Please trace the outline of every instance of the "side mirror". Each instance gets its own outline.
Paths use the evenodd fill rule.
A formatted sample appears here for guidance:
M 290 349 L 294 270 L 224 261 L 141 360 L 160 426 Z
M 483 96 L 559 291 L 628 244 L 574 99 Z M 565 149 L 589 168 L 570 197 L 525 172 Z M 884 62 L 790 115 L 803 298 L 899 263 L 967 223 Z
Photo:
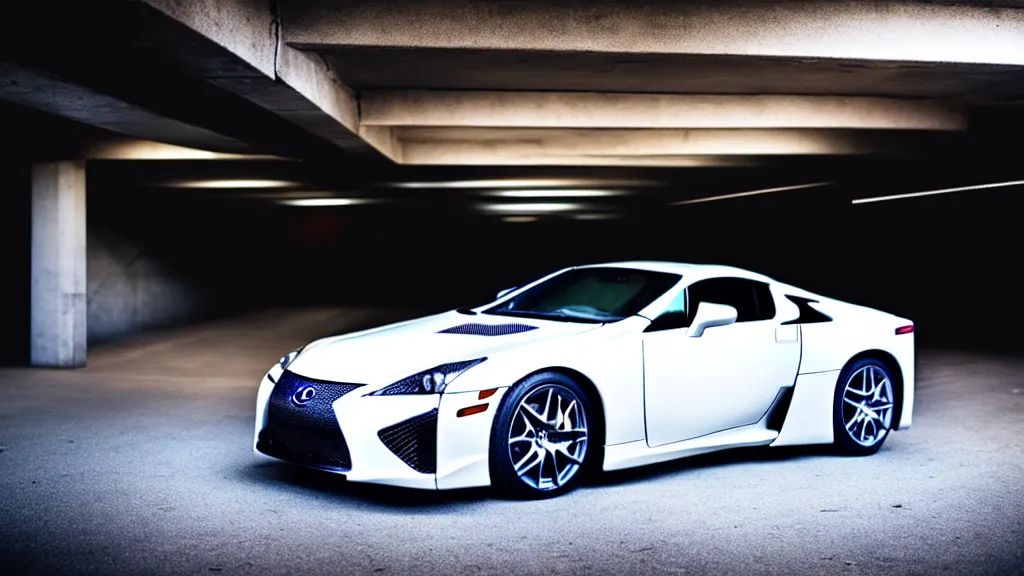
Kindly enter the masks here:
M 503 290 L 498 293 L 496 297 L 496 301 L 502 298 L 512 292 L 518 289 L 518 287 L 512 287 Z
M 737 310 L 731 306 L 704 302 L 700 302 L 693 321 L 687 331 L 687 336 L 695 338 L 702 336 L 705 329 L 711 327 L 728 325 L 734 323 L 737 317 Z

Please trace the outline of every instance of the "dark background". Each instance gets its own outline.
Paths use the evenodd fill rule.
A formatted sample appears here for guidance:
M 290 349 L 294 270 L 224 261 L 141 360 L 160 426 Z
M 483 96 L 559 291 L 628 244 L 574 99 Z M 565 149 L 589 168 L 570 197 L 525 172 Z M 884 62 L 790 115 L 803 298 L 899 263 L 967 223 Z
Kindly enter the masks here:
M 591 221 L 551 218 L 529 223 L 506 223 L 493 216 L 478 215 L 455 203 L 431 207 L 395 204 L 312 209 L 282 206 L 264 201 L 210 197 L 195 191 L 146 191 L 119 188 L 107 168 L 90 168 L 88 193 L 90 340 L 95 343 L 145 328 L 171 325 L 267 307 L 298 305 L 382 305 L 434 310 L 486 303 L 496 292 L 572 264 L 637 259 L 721 263 L 750 269 L 825 295 L 874 307 L 914 319 L 920 345 L 1017 351 L 1020 341 L 1019 218 L 1014 207 L 1020 189 L 978 191 L 851 206 L 859 187 L 851 185 L 625 213 L 615 220 Z M 7 361 L 18 363 L 26 357 L 28 278 L 28 180 L 25 167 L 5 167 L 24 188 L 9 194 L 2 232 L 17 249 L 9 251 L 3 314 Z M 157 318 L 119 327 L 96 327 L 102 305 L 136 299 L 136 310 L 161 308 Z M 106 278 L 115 267 L 133 279 L 122 286 Z
M 428 312 L 487 303 L 497 291 L 574 264 L 636 259 L 726 264 L 747 268 L 822 294 L 906 316 L 915 322 L 920 346 L 1018 352 L 1021 348 L 1020 263 L 1020 186 L 857 205 L 851 199 L 1019 179 L 1015 147 L 993 145 L 980 131 L 971 157 L 858 161 L 855 166 L 824 162 L 761 170 L 749 169 L 734 191 L 824 180 L 837 181 L 833 186 L 698 204 L 669 206 L 671 200 L 706 195 L 701 190 L 735 178 L 735 169 L 647 170 L 669 184 L 604 202 L 603 211 L 616 219 L 584 221 L 551 215 L 529 223 L 510 223 L 475 209 L 481 198 L 477 192 L 417 191 L 376 204 L 330 208 L 295 208 L 248 195 L 161 187 L 152 183 L 175 174 L 194 174 L 217 161 L 89 161 L 87 172 L 89 342 L 94 345 L 145 331 L 273 307 L 322 305 L 385 306 Z M 78 125 L 26 113 L 17 107 L 0 110 L 7 129 L 2 138 L 8 153 L 0 164 L 4 198 L 0 229 L 6 260 L 0 313 L 1 363 L 11 365 L 27 364 L 30 280 L 30 172 L 32 162 L 61 156 L 81 138 Z M 234 170 L 262 177 L 303 169 L 333 183 L 348 180 L 372 197 L 374 179 L 402 174 L 360 172 L 358 165 L 309 166 L 299 163 L 237 164 Z M 461 173 L 435 173 L 431 177 L 459 178 Z M 51 139 L 30 138 L 43 130 Z

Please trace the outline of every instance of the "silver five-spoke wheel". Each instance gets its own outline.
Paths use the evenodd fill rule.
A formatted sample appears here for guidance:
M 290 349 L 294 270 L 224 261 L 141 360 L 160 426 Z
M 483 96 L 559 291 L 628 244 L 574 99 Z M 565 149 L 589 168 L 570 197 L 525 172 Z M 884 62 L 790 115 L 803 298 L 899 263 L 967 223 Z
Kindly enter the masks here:
M 885 372 L 877 366 L 868 364 L 853 372 L 847 380 L 842 397 L 843 404 L 842 409 L 843 423 L 851 439 L 858 444 L 865 447 L 873 447 L 884 439 L 891 426 L 894 406 L 892 384 Z
M 513 416 L 508 438 L 508 451 L 514 470 L 521 480 L 532 488 L 543 491 L 556 489 L 568 482 L 578 472 L 586 457 L 588 433 L 586 414 L 577 395 L 572 390 L 557 384 L 546 384 L 532 391 L 520 401 Z

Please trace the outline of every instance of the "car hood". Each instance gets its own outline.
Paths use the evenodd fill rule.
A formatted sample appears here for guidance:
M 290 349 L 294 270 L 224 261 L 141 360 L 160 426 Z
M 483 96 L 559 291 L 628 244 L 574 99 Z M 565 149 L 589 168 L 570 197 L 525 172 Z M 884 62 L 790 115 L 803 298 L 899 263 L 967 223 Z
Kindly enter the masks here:
M 375 385 L 385 385 L 412 374 L 445 363 L 491 356 L 530 344 L 577 334 L 600 328 L 602 324 L 593 324 L 540 320 L 480 314 L 471 316 L 453 312 L 449 312 L 360 332 L 321 339 L 308 344 L 288 368 L 292 372 L 313 379 Z

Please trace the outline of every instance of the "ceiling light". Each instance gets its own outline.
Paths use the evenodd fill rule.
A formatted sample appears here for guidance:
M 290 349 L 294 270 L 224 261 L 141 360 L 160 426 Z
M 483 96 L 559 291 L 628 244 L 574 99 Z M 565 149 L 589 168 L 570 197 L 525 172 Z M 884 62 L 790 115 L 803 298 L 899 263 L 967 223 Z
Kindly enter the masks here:
M 301 199 L 291 199 L 281 200 L 280 204 L 292 206 L 311 207 L 346 206 L 365 203 L 367 201 L 362 199 L 342 198 L 303 198 Z
M 657 181 L 645 180 L 614 180 L 592 179 L 494 179 L 492 180 L 472 180 L 425 182 L 411 182 L 391 183 L 390 187 L 401 188 L 413 188 L 436 189 L 444 188 L 457 189 L 491 189 L 514 188 L 552 188 L 590 186 L 643 186 L 656 185 Z
M 755 190 L 744 192 L 701 198 L 686 200 L 672 203 L 669 205 L 679 205 L 700 203 L 721 200 L 778 192 L 818 187 L 827 186 L 835 182 L 820 182 L 814 183 L 788 186 Z
M 502 218 L 502 221 L 510 223 L 522 223 L 535 222 L 539 219 L 535 216 L 508 216 Z
M 484 210 L 495 212 L 514 213 L 535 213 L 571 211 L 580 209 L 582 206 L 578 204 L 568 203 L 510 203 L 506 204 L 492 204 L 483 206 Z
M 1007 187 L 1020 185 L 1024 185 L 1024 180 L 1019 181 L 1014 181 L 998 183 L 951 188 L 885 196 L 869 198 L 864 198 L 852 200 L 851 204 L 859 204 L 884 201 L 889 200 L 902 199 L 942 194 L 956 192 L 988 189 L 992 188 Z
M 276 180 L 270 180 L 254 179 L 250 180 L 244 179 L 230 179 L 218 180 L 203 180 L 185 181 L 170 183 L 165 185 L 171 187 L 194 188 L 233 189 L 274 188 L 280 188 L 293 187 L 299 185 L 295 182 Z
M 601 197 L 614 196 L 624 194 L 624 192 L 615 190 L 595 189 L 525 189 L 523 190 L 504 190 L 491 193 L 492 195 L 513 198 L 570 198 L 593 197 Z
M 615 219 L 621 216 L 617 214 L 603 213 L 584 213 L 582 214 L 578 214 L 573 216 L 574 219 L 581 220 L 606 220 Z
M 269 155 L 222 153 L 150 141 L 130 139 L 113 139 L 94 143 L 90 146 L 85 154 L 90 159 L 115 160 L 285 160 L 285 158 Z

